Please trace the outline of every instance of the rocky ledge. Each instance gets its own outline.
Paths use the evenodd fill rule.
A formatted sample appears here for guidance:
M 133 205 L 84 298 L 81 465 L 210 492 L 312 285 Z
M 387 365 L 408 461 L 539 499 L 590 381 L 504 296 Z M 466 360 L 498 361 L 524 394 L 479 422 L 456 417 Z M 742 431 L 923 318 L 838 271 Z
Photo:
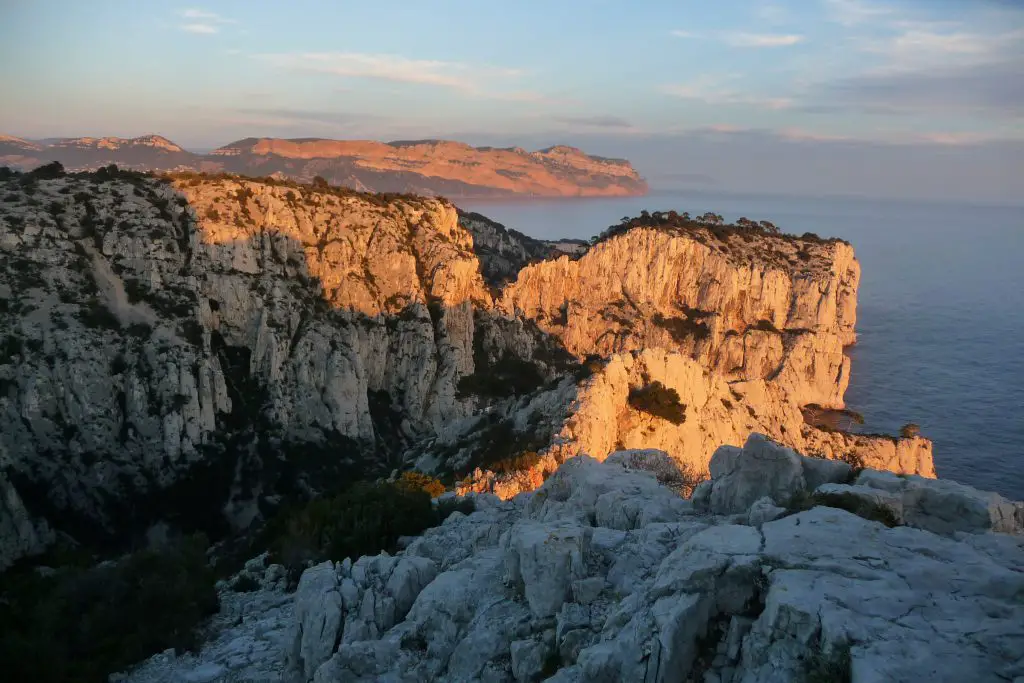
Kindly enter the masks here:
M 781 683 L 797 681 L 906 682 L 1021 682 L 1024 670 L 1024 505 L 950 482 L 852 468 L 844 463 L 801 456 L 757 434 L 743 448 L 721 447 L 711 460 L 711 478 L 688 501 L 663 483 L 676 465 L 661 451 L 625 451 L 599 462 L 584 455 L 567 461 L 539 490 L 504 502 L 487 495 L 475 496 L 476 512 L 455 514 L 396 553 L 327 562 L 305 570 L 292 599 L 283 598 L 280 568 L 256 559 L 244 572 L 262 581 L 259 591 L 227 604 L 234 617 L 214 620 L 219 626 L 199 654 L 178 657 L 166 652 L 119 679 L 131 683 L 186 681 L 475 681 Z

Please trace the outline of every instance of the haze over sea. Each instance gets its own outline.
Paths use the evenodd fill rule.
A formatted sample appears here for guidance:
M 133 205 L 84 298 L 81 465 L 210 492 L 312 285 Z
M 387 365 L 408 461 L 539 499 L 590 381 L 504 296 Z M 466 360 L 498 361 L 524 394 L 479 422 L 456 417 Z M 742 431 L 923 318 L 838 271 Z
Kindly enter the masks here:
M 721 213 L 728 222 L 742 216 L 773 221 L 785 231 L 798 234 L 809 231 L 851 241 L 862 267 L 857 326 L 858 344 L 849 350 L 852 360 L 852 380 L 846 396 L 847 407 L 865 414 L 864 431 L 895 433 L 906 421 L 916 422 L 933 441 L 937 474 L 1015 499 L 1024 497 L 1024 208 L 941 203 L 924 203 L 845 198 L 801 198 L 683 192 L 656 193 L 643 197 L 568 200 L 458 201 L 459 207 L 477 212 L 533 237 L 548 239 L 563 237 L 588 239 L 623 217 L 638 215 L 642 209 Z

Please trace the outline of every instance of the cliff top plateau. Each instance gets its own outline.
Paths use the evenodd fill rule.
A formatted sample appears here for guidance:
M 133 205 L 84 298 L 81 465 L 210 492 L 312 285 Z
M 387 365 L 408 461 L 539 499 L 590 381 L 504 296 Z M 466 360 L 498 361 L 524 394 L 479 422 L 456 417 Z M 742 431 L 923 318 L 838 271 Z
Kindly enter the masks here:
M 0 164 L 27 170 L 51 161 L 58 161 L 72 171 L 91 170 L 112 164 L 131 169 L 154 171 L 188 170 L 285 177 L 308 182 L 318 175 L 331 183 L 365 191 L 396 192 L 466 197 L 496 197 L 519 196 L 557 197 L 645 195 L 646 183 L 627 161 L 593 156 L 573 147 L 555 146 L 531 153 L 521 148 L 472 147 L 459 142 L 436 140 L 381 142 L 361 140 L 246 138 L 204 154 L 191 153 L 160 135 L 150 135 L 128 139 L 112 137 L 65 138 L 38 143 L 0 135 Z

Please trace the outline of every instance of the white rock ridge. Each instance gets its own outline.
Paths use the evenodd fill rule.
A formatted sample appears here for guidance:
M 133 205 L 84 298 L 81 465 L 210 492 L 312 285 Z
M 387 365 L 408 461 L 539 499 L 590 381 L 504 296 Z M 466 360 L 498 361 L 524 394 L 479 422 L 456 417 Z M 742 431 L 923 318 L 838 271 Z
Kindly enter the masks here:
M 520 312 L 536 320 L 542 329 L 561 338 L 569 350 L 581 357 L 594 353 L 604 355 L 656 346 L 681 350 L 731 380 L 769 379 L 786 389 L 797 403 L 842 408 L 851 363 L 842 350 L 855 342 L 856 300 L 861 270 L 851 247 L 846 243 L 757 235 L 747 242 L 739 232 L 719 241 L 709 229 L 678 235 L 652 229 L 635 229 L 595 246 L 577 260 L 564 257 L 523 268 L 516 281 L 505 289 L 499 305 L 507 312 Z
M 1020 505 L 947 482 L 864 471 L 851 488 L 889 489 L 915 502 L 913 525 L 889 527 L 838 508 L 819 505 L 803 512 L 787 510 L 762 518 L 771 501 L 817 491 L 832 494 L 855 474 L 845 464 L 798 456 L 755 435 L 743 449 L 724 448 L 712 461 L 713 478 L 690 503 L 656 479 L 665 462 L 656 454 L 620 456 L 603 463 L 581 455 L 566 462 L 538 490 L 505 502 L 478 495 L 478 510 L 467 517 L 457 513 L 397 554 L 319 565 L 304 573 L 291 619 L 289 674 L 295 681 L 558 681 L 606 681 L 788 683 L 826 672 L 853 683 L 898 682 L 1016 681 L 1024 674 L 1024 540 Z M 1017 520 L 993 513 L 986 525 L 979 515 L 957 529 L 948 527 L 950 513 L 973 506 L 983 500 Z M 221 667 L 222 656 L 203 652 L 199 659 Z M 238 664 L 231 680 L 245 680 L 246 665 Z M 727 515 L 701 512 L 707 505 Z M 141 683 L 153 680 L 141 675 L 128 678 Z

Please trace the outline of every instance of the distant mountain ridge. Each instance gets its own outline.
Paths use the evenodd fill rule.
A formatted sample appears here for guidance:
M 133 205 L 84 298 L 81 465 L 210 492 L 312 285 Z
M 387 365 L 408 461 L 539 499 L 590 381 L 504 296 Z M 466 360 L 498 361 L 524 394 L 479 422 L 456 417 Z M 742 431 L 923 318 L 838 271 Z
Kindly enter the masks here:
M 111 164 L 132 169 L 158 171 L 191 170 L 262 176 L 286 177 L 307 182 L 320 175 L 332 184 L 366 191 L 411 193 L 455 197 L 541 196 L 545 197 L 632 196 L 647 194 L 648 185 L 627 160 L 589 155 L 574 146 L 557 145 L 531 152 L 521 148 L 474 147 L 460 142 L 440 140 L 405 140 L 389 142 L 311 138 L 244 138 L 203 154 L 190 152 L 163 136 L 149 135 L 133 138 L 101 137 L 64 138 L 35 141 L 0 135 L 0 164 L 24 170 L 56 160 L 72 171 L 91 170 Z

